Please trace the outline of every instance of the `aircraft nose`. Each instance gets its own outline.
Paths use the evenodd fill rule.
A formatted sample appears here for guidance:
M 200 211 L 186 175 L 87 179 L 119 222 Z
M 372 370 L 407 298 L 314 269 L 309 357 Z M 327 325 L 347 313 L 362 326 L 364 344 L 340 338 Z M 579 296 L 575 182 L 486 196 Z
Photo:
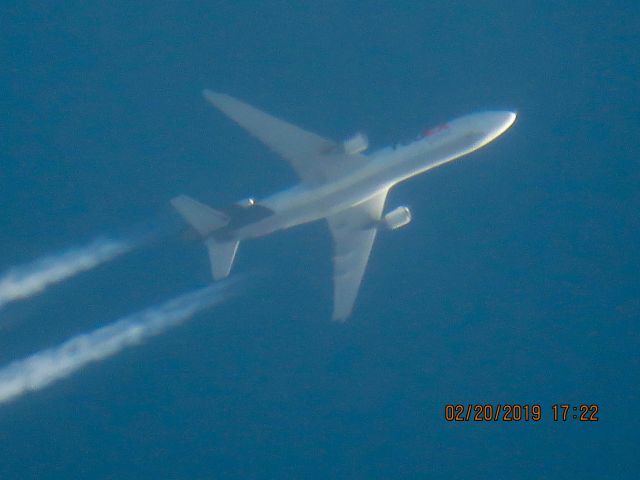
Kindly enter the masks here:
M 509 111 L 490 111 L 479 114 L 479 118 L 476 119 L 480 125 L 481 129 L 487 132 L 489 138 L 492 139 L 497 137 L 503 133 L 513 125 L 517 117 L 516 113 Z
M 501 133 L 508 129 L 515 121 L 517 116 L 514 112 L 506 111 L 494 111 L 490 112 L 486 112 L 483 116 L 486 118 L 482 119 L 486 122 L 487 127 L 492 130 L 500 130 L 500 134 Z
M 514 112 L 508 111 L 504 111 L 506 112 L 503 112 L 506 124 L 507 122 L 508 126 L 510 126 L 514 123 L 518 115 Z
M 502 112 L 502 114 L 504 123 L 503 124 L 505 128 L 505 130 L 512 126 L 515 121 L 518 115 L 514 112 L 508 111 Z

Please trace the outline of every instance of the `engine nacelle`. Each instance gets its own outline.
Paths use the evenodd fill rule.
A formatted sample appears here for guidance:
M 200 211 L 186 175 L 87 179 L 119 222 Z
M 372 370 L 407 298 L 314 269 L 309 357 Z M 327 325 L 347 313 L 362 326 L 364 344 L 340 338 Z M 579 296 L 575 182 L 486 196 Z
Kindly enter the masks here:
M 382 222 L 385 228 L 390 230 L 394 230 L 404 226 L 411 222 L 412 217 L 411 212 L 409 208 L 405 206 L 400 206 L 391 211 L 384 216 Z
M 257 203 L 256 202 L 254 198 L 249 197 L 249 198 L 244 199 L 237 202 L 236 205 L 241 206 L 239 207 L 248 208 L 253 206 Z
M 357 134 L 343 142 L 343 149 L 346 154 L 350 155 L 354 155 L 362 152 L 366 150 L 369 146 L 368 139 L 365 135 L 361 133 L 357 133 Z

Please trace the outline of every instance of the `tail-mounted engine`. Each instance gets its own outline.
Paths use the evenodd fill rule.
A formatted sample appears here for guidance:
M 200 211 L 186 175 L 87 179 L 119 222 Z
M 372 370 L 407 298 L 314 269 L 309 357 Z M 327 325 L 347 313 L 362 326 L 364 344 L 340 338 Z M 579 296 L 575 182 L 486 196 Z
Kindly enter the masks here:
M 368 139 L 363 133 L 358 133 L 343 142 L 343 148 L 344 152 L 348 155 L 353 155 L 361 153 L 365 151 L 369 147 Z
M 256 205 L 256 200 L 253 198 L 249 197 L 236 202 L 236 205 L 241 207 L 243 208 L 247 208 L 252 207 Z
M 386 228 L 390 230 L 394 230 L 404 226 L 410 223 L 412 218 L 410 209 L 405 206 L 400 206 L 391 211 L 384 215 L 381 224 Z

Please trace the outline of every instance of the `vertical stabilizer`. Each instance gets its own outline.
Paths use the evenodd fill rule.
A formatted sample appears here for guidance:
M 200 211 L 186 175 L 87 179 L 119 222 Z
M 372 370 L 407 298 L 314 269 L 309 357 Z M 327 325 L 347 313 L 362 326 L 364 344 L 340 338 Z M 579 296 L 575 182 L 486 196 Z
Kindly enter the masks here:
M 228 276 L 232 267 L 239 242 L 234 240 L 226 242 L 219 242 L 211 238 L 210 238 L 205 241 L 207 247 L 213 276 L 214 280 L 219 280 Z

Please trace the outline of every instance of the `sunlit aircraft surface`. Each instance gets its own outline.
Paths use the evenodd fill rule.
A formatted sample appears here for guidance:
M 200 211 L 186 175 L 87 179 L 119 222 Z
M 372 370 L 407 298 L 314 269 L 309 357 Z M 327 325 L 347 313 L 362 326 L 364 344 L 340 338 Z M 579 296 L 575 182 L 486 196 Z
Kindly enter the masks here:
M 226 277 L 230 272 L 239 243 L 246 239 L 264 236 L 273 232 L 321 219 L 327 220 L 334 244 L 333 263 L 334 302 L 333 319 L 344 320 L 351 314 L 377 231 L 381 228 L 393 230 L 409 224 L 412 212 L 406 207 L 399 207 L 383 215 L 387 193 L 397 183 L 461 157 L 489 143 L 506 131 L 515 122 L 516 114 L 508 111 L 490 111 L 467 115 L 424 132 L 412 143 L 383 149 L 366 156 L 362 153 L 369 147 L 366 137 L 360 133 L 343 143 L 334 142 L 273 117 L 228 95 L 204 90 L 204 98 L 287 161 L 301 179 L 299 184 L 260 200 L 246 199 L 224 210 L 215 210 L 184 195 L 173 198 L 170 202 L 204 240 L 208 250 L 213 277 L 217 280 Z

